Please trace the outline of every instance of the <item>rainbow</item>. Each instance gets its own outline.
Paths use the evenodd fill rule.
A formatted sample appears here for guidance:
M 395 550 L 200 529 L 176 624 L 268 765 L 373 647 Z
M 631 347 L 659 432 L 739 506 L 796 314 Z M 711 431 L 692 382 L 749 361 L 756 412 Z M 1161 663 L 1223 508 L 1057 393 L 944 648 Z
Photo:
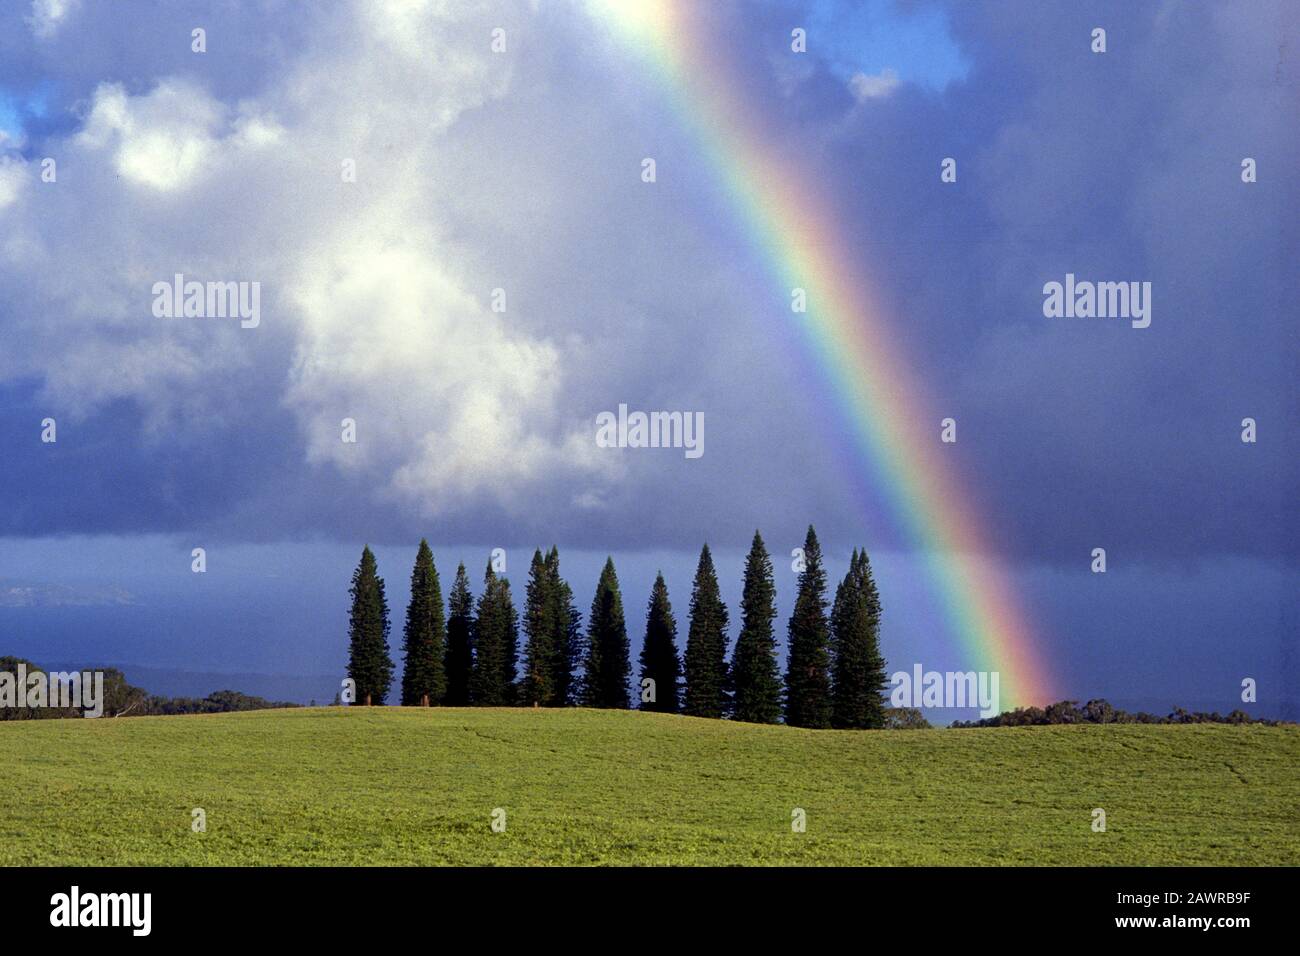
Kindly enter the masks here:
M 830 382 L 832 396 L 859 454 L 885 494 L 898 522 L 924 556 L 946 620 L 964 657 L 963 668 L 999 671 L 1003 708 L 1049 702 L 1053 690 L 1025 615 L 985 546 L 982 525 L 952 476 L 954 468 L 939 440 L 939 420 L 891 335 L 885 314 L 860 277 L 863 263 L 852 261 L 831 200 L 764 139 L 761 120 L 725 67 L 725 58 L 699 20 L 704 4 L 689 0 L 592 0 L 592 5 L 624 44 L 649 58 L 662 74 L 683 122 L 699 146 L 756 249 L 786 290 L 805 289 L 808 312 L 799 316 L 811 359 Z

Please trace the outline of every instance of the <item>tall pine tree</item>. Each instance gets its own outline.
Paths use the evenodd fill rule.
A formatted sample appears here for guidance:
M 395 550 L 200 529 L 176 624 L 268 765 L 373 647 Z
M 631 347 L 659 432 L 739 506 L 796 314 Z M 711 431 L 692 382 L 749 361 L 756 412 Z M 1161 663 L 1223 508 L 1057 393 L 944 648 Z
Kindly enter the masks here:
M 475 653 L 470 685 L 471 702 L 478 706 L 510 706 L 515 702 L 518 629 L 518 616 L 513 604 L 508 579 L 497 577 L 489 561 L 485 574 L 484 590 L 478 601 L 473 631 Z
M 772 562 L 757 530 L 746 561 L 741 612 L 741 629 L 734 649 L 730 680 L 734 694 L 734 719 L 757 723 L 777 723 L 781 712 L 781 684 L 776 656 L 776 643 L 772 623 L 776 615 Z
M 690 619 L 685 654 L 685 700 L 684 713 L 690 716 L 714 718 L 723 717 L 727 704 L 727 672 L 726 655 L 728 611 L 721 598 L 715 569 L 709 548 L 706 543 L 701 551 L 694 580 L 690 608 Z
M 504 701 L 508 706 L 517 703 L 517 669 L 519 654 L 519 616 L 513 600 L 509 579 L 501 576 L 497 583 L 501 625 L 501 645 L 503 649 L 503 656 L 500 684 Z
M 549 594 L 552 605 L 551 618 L 554 634 L 551 644 L 553 655 L 553 706 L 568 706 L 576 703 L 577 689 L 574 673 L 580 662 L 581 648 L 581 614 L 576 608 L 571 587 L 560 575 L 558 549 L 553 545 L 545 560 L 547 571 L 550 579 Z
M 883 727 L 885 722 L 888 681 L 887 668 L 879 647 L 879 634 L 881 611 L 879 596 L 865 548 L 859 553 L 855 548 L 848 573 L 838 589 L 831 617 L 832 641 L 832 669 L 833 727 L 854 729 Z
M 679 707 L 681 664 L 676 644 L 676 623 L 663 577 L 661 573 L 656 578 L 647 610 L 646 632 L 640 656 L 641 698 L 641 710 L 678 713 Z M 654 683 L 646 686 L 647 679 Z
M 880 648 L 880 636 L 882 617 L 882 607 L 879 593 L 865 547 L 859 553 L 857 567 L 858 588 L 863 595 L 867 608 L 869 631 L 867 662 L 867 695 L 868 727 L 879 728 L 885 725 L 887 715 L 890 683 L 887 663 Z
M 445 698 L 445 705 L 461 707 L 470 705 L 470 688 L 473 665 L 473 600 L 465 567 L 462 561 L 459 565 L 449 600 L 449 613 L 447 621 L 447 639 L 446 662 L 447 688 Z
M 384 705 L 392 679 L 393 663 L 389 654 L 388 641 L 390 626 L 383 579 L 377 575 L 377 561 L 367 545 L 353 576 L 350 591 L 352 602 L 349 631 L 350 645 L 348 675 L 355 683 L 356 703 L 367 705 Z
M 411 579 L 411 593 L 404 632 L 404 667 L 401 688 L 401 703 L 406 706 L 427 706 L 441 704 L 446 692 L 446 627 L 440 584 L 432 553 L 426 540 L 421 539 Z
M 590 707 L 625 709 L 629 708 L 628 683 L 631 673 L 630 652 L 619 585 L 612 558 L 607 558 L 598 583 L 588 622 L 587 646 L 581 698 L 583 704 Z
M 523 618 L 523 629 L 526 636 L 523 671 L 519 688 L 520 702 L 525 705 L 553 705 L 556 693 L 555 682 L 557 657 L 554 642 L 557 636 L 554 617 L 557 610 L 554 592 L 555 580 L 547 563 L 540 551 L 536 550 L 531 562 Z
M 832 706 L 830 682 L 829 631 L 826 611 L 826 577 L 819 545 L 814 529 L 810 525 L 804 544 L 804 568 L 799 577 L 795 604 L 788 626 L 788 649 L 785 712 L 786 723 L 796 727 L 826 728 L 831 726 Z

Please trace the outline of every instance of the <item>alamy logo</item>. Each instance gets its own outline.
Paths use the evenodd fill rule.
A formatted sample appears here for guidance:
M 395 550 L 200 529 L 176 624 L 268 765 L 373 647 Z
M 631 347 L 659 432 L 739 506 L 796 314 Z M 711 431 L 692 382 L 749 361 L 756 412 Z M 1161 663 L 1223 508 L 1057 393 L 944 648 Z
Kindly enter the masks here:
M 204 283 L 192 280 L 187 282 L 183 274 L 174 274 L 173 282 L 160 281 L 153 284 L 153 316 L 160 318 L 215 318 L 238 317 L 242 328 L 256 328 L 260 323 L 260 281 L 211 281 Z
M 1074 273 L 1066 273 L 1065 282 L 1048 281 L 1043 287 L 1043 315 L 1050 318 L 1129 318 L 1133 328 L 1148 328 L 1151 323 L 1151 281 L 1096 282 L 1076 281 Z
M 50 924 L 55 927 L 131 927 L 135 937 L 148 936 L 151 929 L 151 893 L 81 893 L 78 886 L 73 885 L 68 893 L 56 893 L 51 898 Z
M 704 452 L 704 412 L 678 412 L 656 411 L 648 413 L 640 411 L 628 412 L 627 404 L 619 404 L 617 414 L 605 410 L 597 415 L 596 444 L 602 448 L 683 448 L 687 459 L 700 458 Z
M 999 672 L 948 672 L 926 671 L 918 662 L 911 673 L 904 671 L 895 672 L 890 678 L 893 688 L 890 699 L 893 707 L 936 707 L 953 708 L 980 707 L 980 717 L 989 718 L 999 713 Z
M 17 708 L 74 708 L 82 710 L 84 718 L 102 717 L 104 696 L 103 691 L 104 675 L 103 671 L 65 672 L 50 672 L 35 671 L 29 674 L 25 662 L 19 662 L 15 672 L 0 671 L 0 707 Z

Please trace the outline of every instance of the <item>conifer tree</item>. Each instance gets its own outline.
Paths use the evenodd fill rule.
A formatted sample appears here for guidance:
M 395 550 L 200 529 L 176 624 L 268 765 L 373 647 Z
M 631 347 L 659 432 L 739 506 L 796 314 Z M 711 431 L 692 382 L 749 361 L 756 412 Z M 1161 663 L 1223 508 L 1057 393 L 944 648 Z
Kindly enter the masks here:
M 838 589 L 831 617 L 832 639 L 832 670 L 833 726 L 854 729 L 883 727 L 885 723 L 888 681 L 887 668 L 879 647 L 880 601 L 865 548 L 859 553 L 855 548 L 848 573 Z
M 540 550 L 536 550 L 532 559 L 526 593 L 523 627 L 526 638 L 524 653 L 524 666 L 519 688 L 520 702 L 525 705 L 550 705 L 554 703 L 556 692 L 555 684 L 557 657 L 554 645 L 557 635 L 554 618 L 557 609 L 554 591 L 556 580 Z
M 503 651 L 503 664 L 499 681 L 505 705 L 513 705 L 517 703 L 517 669 L 519 654 L 519 616 L 513 600 L 509 579 L 501 576 L 497 583 L 501 625 L 501 644 Z
M 709 548 L 706 543 L 701 551 L 694 580 L 690 608 L 690 619 L 685 654 L 685 714 L 698 717 L 721 718 L 727 706 L 726 632 L 728 625 L 728 610 L 721 598 L 715 569 Z
M 640 656 L 641 710 L 677 713 L 679 709 L 681 663 L 676 644 L 676 624 L 664 579 L 661 573 L 656 578 L 647 610 L 646 631 Z M 654 683 L 646 686 L 647 679 Z
M 619 585 L 612 558 L 607 558 L 593 600 L 588 625 L 587 647 L 582 689 L 582 703 L 589 707 L 628 709 L 628 682 L 631 673 L 630 652 Z
M 575 605 L 572 589 L 560 575 L 558 549 L 553 545 L 545 560 L 546 566 L 550 579 L 549 593 L 552 604 L 551 619 L 555 634 L 552 641 L 553 661 L 553 706 L 569 706 L 576 703 L 576 682 L 573 673 L 580 663 L 581 647 L 581 615 Z
M 826 577 L 819 544 L 814 530 L 810 524 L 804 546 L 804 570 L 799 574 L 797 595 L 788 626 L 788 654 L 786 684 L 785 717 L 787 724 L 799 727 L 826 728 L 831 726 L 832 706 L 830 682 L 829 629 L 826 612 Z
M 478 706 L 511 706 L 514 702 L 517 653 L 518 616 L 513 604 L 507 579 L 497 577 L 489 561 L 485 574 L 483 595 L 479 596 L 473 630 L 473 641 L 475 652 L 470 684 L 471 702 Z
M 757 530 L 746 561 L 741 612 L 741 627 L 733 655 L 731 682 L 734 694 L 734 719 L 757 723 L 777 723 L 781 712 L 781 685 L 776 656 L 776 644 L 772 623 L 776 615 L 772 562 Z
M 867 701 L 870 727 L 883 727 L 887 716 L 890 683 L 887 664 L 880 647 L 880 635 L 882 619 L 882 607 L 879 593 L 865 547 L 858 555 L 857 571 L 858 587 L 867 606 L 869 633 L 867 660 Z
M 401 688 L 401 703 L 406 706 L 428 706 L 441 704 L 446 692 L 446 628 L 440 583 L 432 553 L 426 540 L 421 539 L 411 579 L 411 593 L 404 632 L 404 667 Z
M 353 576 L 350 591 L 352 598 L 349 633 L 350 645 L 348 675 L 355 683 L 356 703 L 367 705 L 384 705 L 392 679 L 393 663 L 389 654 L 388 640 L 390 624 L 383 579 L 377 575 L 377 561 L 367 545 Z
M 447 687 L 445 698 L 445 705 L 461 707 L 470 705 L 470 689 L 473 660 L 472 632 L 473 628 L 473 601 L 463 561 L 459 566 L 449 598 L 449 613 L 447 621 L 447 640 L 446 663 Z
M 498 685 L 500 672 L 503 668 L 504 650 L 499 643 L 500 633 L 495 574 L 489 562 L 485 575 L 483 591 L 477 599 L 473 624 L 474 661 L 470 681 L 470 698 L 473 705 L 480 706 L 500 706 L 503 702 L 500 698 Z

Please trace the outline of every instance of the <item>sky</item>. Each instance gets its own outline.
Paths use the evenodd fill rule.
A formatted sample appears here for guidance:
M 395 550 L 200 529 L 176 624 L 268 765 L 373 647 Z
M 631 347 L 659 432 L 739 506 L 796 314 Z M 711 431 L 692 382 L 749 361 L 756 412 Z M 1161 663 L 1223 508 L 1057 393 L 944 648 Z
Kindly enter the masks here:
M 683 635 L 698 546 L 712 545 L 735 620 L 744 550 L 759 527 L 775 559 L 782 637 L 795 583 L 789 555 L 814 523 L 835 577 L 856 545 L 869 548 L 886 608 L 882 642 L 891 666 L 970 667 L 941 618 L 921 553 L 847 444 L 832 386 L 792 332 L 789 294 L 728 202 L 695 134 L 692 91 L 675 91 L 592 1 L 495 3 L 360 0 L 327 4 L 36 0 L 0 6 L 0 648 L 44 663 L 94 661 L 209 674 L 316 675 L 327 691 L 346 660 L 347 581 L 363 544 L 375 545 L 398 623 L 417 541 L 429 538 L 446 586 L 461 559 L 478 579 L 491 548 L 504 548 L 520 588 L 533 547 L 555 545 L 584 610 L 606 553 L 619 565 L 634 647 L 655 570 L 664 571 Z M 871 283 L 879 323 L 959 433 L 950 455 L 958 495 L 983 520 L 979 559 L 1001 568 L 1062 697 L 1298 716 L 1297 236 L 1295 4 L 816 2 L 711 3 L 701 17 L 712 54 L 801 174 L 834 196 L 837 240 Z M 1065 278 L 1151 282 L 1152 323 L 1044 316 L 1043 284 Z M 702 412 L 705 453 L 597 446 L 596 416 L 619 408 Z M 259 282 L 261 320 L 156 317 L 153 286 L 179 273 L 198 280 Z M 1242 678 L 1258 680 L 1259 702 L 1240 703 Z M 208 551 L 208 572 L 190 572 L 192 548 Z M 957 182 L 940 182 L 943 158 L 957 158 Z M 1095 547 L 1107 550 L 1107 573 L 1091 572 Z M 792 29 L 806 29 L 807 52 L 791 50 Z M 1240 441 L 1245 417 L 1257 422 L 1257 442 Z M 57 442 L 41 442 L 44 418 L 56 420 Z M 656 182 L 642 182 L 643 158 L 656 159 Z M 1106 29 L 1107 51 L 1091 51 L 1095 27 Z M 356 422 L 356 442 L 340 440 L 343 418 Z M 1255 159 L 1256 182 L 1241 181 L 1244 157 Z

